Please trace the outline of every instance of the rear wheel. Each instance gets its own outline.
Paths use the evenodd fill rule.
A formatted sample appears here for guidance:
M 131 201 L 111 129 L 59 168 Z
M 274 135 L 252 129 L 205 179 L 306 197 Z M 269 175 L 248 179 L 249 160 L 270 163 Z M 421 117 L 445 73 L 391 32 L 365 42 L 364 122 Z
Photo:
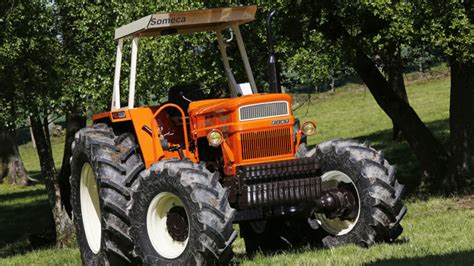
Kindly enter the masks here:
M 202 165 L 195 164 L 189 161 L 171 160 L 165 160 L 157 163 L 141 173 L 137 184 L 133 187 L 131 204 L 129 208 L 129 216 L 131 220 L 130 234 L 135 241 L 135 253 L 146 264 L 155 265 L 168 264 L 185 265 L 189 264 L 218 263 L 227 264 L 233 256 L 231 245 L 237 235 L 232 226 L 233 219 L 235 210 L 230 207 L 227 198 L 227 192 L 218 181 L 218 174 L 212 174 Z
M 322 171 L 322 186 L 323 190 L 342 188 L 352 197 L 350 201 L 355 203 L 350 214 L 341 217 L 319 213 L 315 214 L 316 221 L 328 234 L 323 240 L 323 244 L 328 247 L 351 243 L 368 246 L 378 242 L 393 242 L 402 232 L 400 221 L 406 212 L 406 208 L 402 205 L 401 198 L 405 187 L 399 184 L 395 177 L 395 168 L 384 159 L 382 154 L 367 146 L 352 140 L 332 140 L 319 144 L 314 151 L 307 152 L 317 157 Z

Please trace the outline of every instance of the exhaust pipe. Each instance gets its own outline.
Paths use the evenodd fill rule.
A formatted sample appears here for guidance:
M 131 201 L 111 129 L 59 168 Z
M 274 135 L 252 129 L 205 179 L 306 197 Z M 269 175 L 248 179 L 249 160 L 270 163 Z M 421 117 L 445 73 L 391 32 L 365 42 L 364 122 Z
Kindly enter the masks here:
M 270 91 L 276 93 L 281 93 L 281 89 L 280 78 L 279 68 L 275 54 L 274 50 L 273 39 L 272 28 L 272 24 L 271 26 L 273 16 L 278 12 L 274 8 L 270 13 L 267 18 L 267 31 L 268 53 L 269 56 L 268 61 L 268 73 L 269 77 Z

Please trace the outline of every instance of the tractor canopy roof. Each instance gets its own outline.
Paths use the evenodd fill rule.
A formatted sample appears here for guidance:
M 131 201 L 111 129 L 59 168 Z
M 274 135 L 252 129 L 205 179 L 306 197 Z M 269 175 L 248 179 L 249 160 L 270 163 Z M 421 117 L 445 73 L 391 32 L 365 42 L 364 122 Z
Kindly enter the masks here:
M 219 30 L 237 24 L 243 24 L 254 20 L 257 6 L 245 6 L 241 7 L 219 8 L 200 10 L 152 14 L 116 29 L 115 34 L 115 40 L 135 36 L 145 37 L 148 36 L 156 36 L 180 33 L 188 33 Z

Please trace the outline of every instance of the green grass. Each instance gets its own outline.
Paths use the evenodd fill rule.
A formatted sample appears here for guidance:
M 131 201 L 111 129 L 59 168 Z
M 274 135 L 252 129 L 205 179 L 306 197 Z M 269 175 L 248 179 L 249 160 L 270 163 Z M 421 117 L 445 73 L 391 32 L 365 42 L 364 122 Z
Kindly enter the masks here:
M 315 264 L 328 265 L 356 265 L 363 264 L 386 265 L 472 265 L 474 261 L 474 202 L 474 197 L 466 198 L 440 198 L 436 197 L 425 201 L 408 201 L 407 206 L 409 211 L 402 223 L 405 229 L 397 244 L 380 244 L 367 249 L 361 248 L 353 245 L 341 247 L 335 249 L 301 250 L 276 254 L 272 256 L 257 255 L 253 258 L 246 258 L 243 240 L 238 238 L 234 244 L 235 262 L 247 265 L 311 265 Z M 6 233 L 11 230 L 10 239 L 15 233 L 18 237 L 21 232 L 34 233 L 48 224 L 37 220 L 47 212 L 47 207 L 35 213 L 30 212 L 42 204 L 31 204 L 36 201 L 42 202 L 47 197 L 34 194 L 21 195 L 5 200 L 2 196 L 7 195 L 18 195 L 26 190 L 13 190 L 3 185 L 0 187 L 2 203 L 0 207 L 2 215 L 2 224 L 1 235 L 3 240 Z M 7 258 L 0 259 L 0 265 L 80 265 L 79 253 L 77 249 L 63 249 L 47 248 L 36 250 L 28 250 L 28 240 L 24 239 L 5 245 L 0 241 L 0 257 Z M 15 213 L 9 213 L 13 219 L 4 218 L 4 206 L 22 206 L 26 208 Z M 5 257 L 10 254 L 15 254 L 15 249 L 24 250 L 19 254 Z M 26 192 L 35 192 L 40 188 L 28 188 Z M 15 215 L 25 213 L 20 219 Z M 3 193 L 6 189 L 10 193 Z M 18 199 L 25 198 L 24 202 Z
M 8 259 L 0 259 L 0 264 L 5 266 L 9 266 L 32 265 L 56 266 L 75 265 L 81 265 L 80 254 L 78 249 L 66 248 L 68 249 L 44 249 L 34 250 L 24 255 L 19 255 L 7 258 Z
M 347 246 L 334 249 L 324 249 L 314 250 L 306 249 L 276 254 L 272 256 L 257 255 L 254 259 L 246 257 L 243 240 L 239 238 L 234 244 L 235 262 L 245 264 L 268 265 L 272 264 L 283 265 L 357 265 L 362 264 L 385 265 L 474 265 L 474 197 L 456 198 L 445 198 L 433 197 L 426 200 L 417 200 L 416 188 L 420 173 L 416 159 L 405 141 L 395 142 L 391 141 L 391 122 L 375 102 L 369 91 L 358 85 L 351 84 L 337 89 L 336 93 L 324 93 L 312 96 L 311 104 L 299 108 L 295 113 L 302 121 L 311 119 L 317 122 L 319 129 L 319 134 L 309 139 L 309 144 L 314 144 L 333 138 L 356 138 L 362 141 L 368 140 L 378 149 L 383 149 L 387 158 L 390 162 L 398 165 L 398 178 L 407 185 L 409 196 L 407 205 L 408 212 L 402 223 L 405 230 L 398 242 L 392 245 L 384 244 L 365 249 L 354 246 Z M 80 265 L 80 257 L 77 249 L 57 249 L 51 246 L 38 246 L 32 237 L 39 234 L 51 234 L 52 222 L 44 187 L 40 185 L 23 188 L 0 184 L 0 265 Z M 408 89 L 410 103 L 424 121 L 441 141 L 447 145 L 449 130 L 448 122 L 449 102 L 449 79 L 445 77 L 436 79 L 410 82 Z M 30 142 L 19 147 L 21 154 L 30 173 L 36 174 L 40 171 L 36 152 Z M 62 158 L 63 144 L 61 138 L 53 138 L 52 143 L 56 163 L 59 167 Z M 295 95 L 295 101 L 304 101 L 307 95 Z
M 337 90 L 334 94 L 328 92 L 314 95 L 311 98 L 311 104 L 306 104 L 298 109 L 294 115 L 298 117 L 303 117 L 303 120 L 313 120 L 317 122 L 319 134 L 309 139 L 309 144 L 314 144 L 318 142 L 334 138 L 351 138 L 367 136 L 383 131 L 391 130 L 391 121 L 388 117 L 376 103 L 369 91 L 365 87 L 358 85 L 347 85 L 342 88 Z M 449 79 L 444 78 L 414 83 L 409 85 L 407 90 L 409 101 L 411 105 L 419 115 L 423 122 L 428 123 L 447 119 L 449 114 Z M 294 97 L 300 102 L 307 99 L 307 95 L 298 95 Z
M 30 142 L 20 146 L 19 149 L 21 155 L 26 169 L 27 169 L 29 174 L 35 177 L 39 174 L 41 170 L 40 168 L 38 155 L 36 150 L 32 143 Z M 56 166 L 59 167 L 61 166 L 62 159 L 64 148 L 64 137 L 54 137 L 51 139 L 51 143 Z
M 268 265 L 272 264 L 285 265 L 358 265 L 362 264 L 385 265 L 396 265 L 400 264 L 413 265 L 472 265 L 474 261 L 474 205 L 474 198 L 470 199 L 470 207 L 464 205 L 460 199 L 452 198 L 433 198 L 427 201 L 416 201 L 407 203 L 408 213 L 402 223 L 405 229 L 397 244 L 380 244 L 367 249 L 362 248 L 352 245 L 332 249 L 312 250 L 304 250 L 267 256 L 258 255 L 251 260 L 243 257 L 241 261 L 244 265 Z M 243 243 L 236 243 L 240 247 L 236 251 L 238 257 L 244 255 Z

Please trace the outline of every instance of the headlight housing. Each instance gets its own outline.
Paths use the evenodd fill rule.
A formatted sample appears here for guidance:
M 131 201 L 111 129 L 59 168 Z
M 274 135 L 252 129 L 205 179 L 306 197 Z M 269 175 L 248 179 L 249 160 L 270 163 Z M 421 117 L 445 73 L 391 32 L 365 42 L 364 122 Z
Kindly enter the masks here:
M 208 141 L 209 145 L 213 147 L 217 147 L 222 143 L 224 138 L 223 137 L 222 133 L 218 130 L 212 130 L 207 136 Z
M 317 127 L 315 123 L 311 121 L 306 121 L 308 122 L 303 123 L 302 128 L 302 132 L 305 136 L 309 136 L 314 135 L 317 131 Z

